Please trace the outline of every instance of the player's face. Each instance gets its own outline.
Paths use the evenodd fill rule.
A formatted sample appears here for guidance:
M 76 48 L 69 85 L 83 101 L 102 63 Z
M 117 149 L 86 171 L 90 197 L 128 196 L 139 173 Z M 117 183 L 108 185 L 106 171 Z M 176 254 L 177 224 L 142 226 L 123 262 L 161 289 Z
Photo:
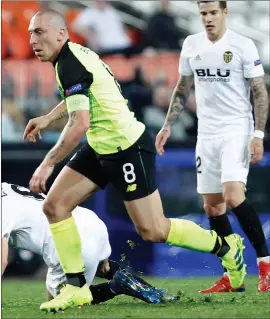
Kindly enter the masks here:
M 54 61 L 55 58 L 59 51 L 61 40 L 63 40 L 64 30 L 58 28 L 51 23 L 51 18 L 47 15 L 42 15 L 40 16 L 35 16 L 31 19 L 30 24 L 28 29 L 30 34 L 30 44 L 32 48 L 39 60 L 43 62 L 48 61 Z
M 221 9 L 219 5 L 219 1 L 215 1 L 213 2 L 205 3 L 201 3 L 199 8 L 200 10 L 200 14 L 202 22 L 205 28 L 208 35 L 213 36 L 218 35 L 221 30 L 225 27 L 227 13 L 227 9 Z

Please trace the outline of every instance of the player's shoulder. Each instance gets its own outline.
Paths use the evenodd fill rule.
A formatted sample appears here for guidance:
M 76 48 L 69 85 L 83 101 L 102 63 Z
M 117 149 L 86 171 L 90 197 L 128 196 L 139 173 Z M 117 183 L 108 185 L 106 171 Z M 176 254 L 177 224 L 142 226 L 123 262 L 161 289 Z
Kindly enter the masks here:
M 186 45 L 190 45 L 194 44 L 194 45 L 199 41 L 197 40 L 204 39 L 205 37 L 205 32 L 201 32 L 194 34 L 190 35 L 185 38 L 184 42 Z
M 254 45 L 254 41 L 249 38 L 240 34 L 239 33 L 229 29 L 228 32 L 228 36 L 229 42 L 233 43 L 233 44 L 243 48 L 247 46 Z
M 86 73 L 90 72 L 92 73 L 96 73 L 101 61 L 98 55 L 93 51 L 87 47 L 81 45 L 77 43 L 69 41 L 68 44 L 68 52 L 66 55 L 66 60 L 64 63 L 65 74 L 70 73 L 66 76 L 73 76 L 69 74 L 76 74 L 74 75 L 75 77 L 78 72 L 81 73 Z
M 60 75 L 64 73 L 69 74 L 76 70 L 80 65 L 84 65 L 88 63 L 93 63 L 93 59 L 96 59 L 96 54 L 92 51 L 86 47 L 74 42 L 71 42 L 69 39 L 64 45 L 60 53 L 56 59 L 54 63 L 55 67 L 57 66 L 57 71 L 61 70 Z
M 93 51 L 87 47 L 82 45 L 75 42 L 69 41 L 68 43 L 68 47 L 71 52 L 77 55 L 80 53 L 82 53 L 86 54 L 90 56 L 96 56 L 97 54 Z
M 95 62 L 96 63 L 98 59 L 99 61 L 99 56 L 93 51 L 88 48 L 77 43 L 73 42 L 69 41 L 71 42 L 68 42 L 68 46 L 70 54 L 70 58 L 74 58 L 81 62 L 83 64 L 87 64 Z
M 96 64 L 94 60 L 95 53 L 89 49 L 71 41 L 67 41 L 62 49 L 62 50 L 54 63 L 57 77 L 60 81 L 64 89 L 67 89 L 76 85 L 80 83 L 80 79 L 85 78 L 89 79 L 89 83 L 92 82 L 92 75 L 89 73 L 93 73 L 93 69 L 92 65 Z M 74 90 L 78 89 L 75 86 Z

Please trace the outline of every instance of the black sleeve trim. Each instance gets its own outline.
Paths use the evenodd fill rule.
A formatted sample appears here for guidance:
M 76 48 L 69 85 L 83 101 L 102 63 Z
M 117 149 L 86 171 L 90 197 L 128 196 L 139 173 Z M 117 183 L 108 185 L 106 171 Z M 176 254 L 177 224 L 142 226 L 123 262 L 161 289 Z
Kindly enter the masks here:
M 75 94 L 82 94 L 88 97 L 89 95 L 89 89 L 93 81 L 93 74 L 87 70 L 79 60 L 73 53 L 72 51 L 68 50 L 67 54 L 63 58 L 59 60 L 58 65 L 58 72 L 59 78 L 63 88 L 64 98 L 71 96 Z

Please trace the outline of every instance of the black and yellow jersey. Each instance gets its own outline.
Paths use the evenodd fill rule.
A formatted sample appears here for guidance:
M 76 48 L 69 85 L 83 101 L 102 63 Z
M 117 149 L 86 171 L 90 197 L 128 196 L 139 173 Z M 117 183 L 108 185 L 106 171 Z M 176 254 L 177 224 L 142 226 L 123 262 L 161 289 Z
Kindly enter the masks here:
M 96 53 L 87 48 L 68 40 L 65 44 L 54 62 L 56 77 L 58 83 L 61 96 L 66 102 L 68 112 L 80 110 L 89 110 L 90 120 L 90 126 L 87 135 L 87 139 L 90 146 L 99 154 L 111 154 L 128 148 L 135 143 L 145 130 L 145 126 L 134 117 L 134 113 L 130 111 L 127 105 L 127 101 L 122 96 L 120 87 L 109 67 L 102 61 Z

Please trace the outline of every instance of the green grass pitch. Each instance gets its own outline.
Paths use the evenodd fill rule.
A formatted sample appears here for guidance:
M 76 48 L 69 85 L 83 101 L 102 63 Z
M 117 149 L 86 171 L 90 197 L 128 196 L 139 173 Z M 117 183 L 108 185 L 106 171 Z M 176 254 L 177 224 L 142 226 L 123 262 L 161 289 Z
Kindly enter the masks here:
M 164 279 L 148 278 L 149 281 L 160 288 L 166 289 L 172 293 L 180 292 L 181 297 L 179 301 L 173 304 L 159 305 L 150 305 L 138 300 L 124 296 L 119 296 L 108 302 L 94 306 L 87 306 L 80 309 L 70 309 L 60 314 L 44 314 L 39 309 L 39 305 L 43 302 L 45 297 L 44 282 L 38 281 L 33 281 L 3 280 L 2 285 L 2 318 L 110 318 L 231 318 L 270 318 L 270 293 L 257 293 L 257 277 L 249 277 L 246 281 L 246 293 L 230 293 L 214 295 L 202 295 L 197 292 L 201 288 L 205 288 L 212 284 L 216 278 L 170 279 Z

